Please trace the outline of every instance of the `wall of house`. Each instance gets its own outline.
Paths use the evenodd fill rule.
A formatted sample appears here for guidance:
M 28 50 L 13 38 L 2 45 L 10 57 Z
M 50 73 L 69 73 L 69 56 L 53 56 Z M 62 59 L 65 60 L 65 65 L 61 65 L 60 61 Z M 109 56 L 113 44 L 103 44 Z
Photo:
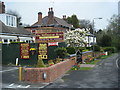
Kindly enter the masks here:
M 5 44 L 10 44 L 12 42 L 17 42 L 18 37 L 20 41 L 20 42 L 24 42 L 31 43 L 33 42 L 33 38 L 29 37 L 24 37 L 20 36 L 22 37 L 18 36 L 20 37 L 14 36 L 12 36 L 8 35 L 10 36 L 6 35 L 0 35 L 1 39 L 2 39 L 2 43 Z
M 56 64 L 49 67 L 43 68 L 24 68 L 23 71 L 24 71 L 23 74 L 23 81 L 30 82 L 44 82 L 49 83 L 54 81 L 58 78 L 63 75 L 69 70 L 70 70 L 72 66 L 76 63 L 76 57 L 72 57 L 72 58 L 66 60 L 62 62 Z M 47 76 L 45 80 L 43 77 L 43 74 L 47 74 L 45 75 Z

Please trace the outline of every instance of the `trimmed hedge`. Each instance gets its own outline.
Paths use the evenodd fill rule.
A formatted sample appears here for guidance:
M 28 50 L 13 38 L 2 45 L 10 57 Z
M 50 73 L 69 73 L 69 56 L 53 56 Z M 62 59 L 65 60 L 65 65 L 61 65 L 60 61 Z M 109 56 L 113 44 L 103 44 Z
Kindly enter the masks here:
M 114 53 L 115 51 L 115 47 L 103 47 L 103 49 L 106 53 L 106 51 L 109 52 Z

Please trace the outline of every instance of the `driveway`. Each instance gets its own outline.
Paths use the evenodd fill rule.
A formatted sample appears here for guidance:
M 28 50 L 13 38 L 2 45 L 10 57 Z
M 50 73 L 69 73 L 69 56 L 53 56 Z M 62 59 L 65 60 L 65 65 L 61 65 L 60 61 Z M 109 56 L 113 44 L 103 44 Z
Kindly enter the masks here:
M 104 59 L 100 62 L 91 70 L 80 70 L 72 71 L 66 74 L 65 75 L 65 76 L 60 79 L 57 80 L 53 83 L 47 87 L 45 88 L 117 88 L 119 87 L 118 82 L 120 82 L 120 76 L 119 67 L 118 63 L 120 62 L 120 58 L 117 56 L 119 56 L 118 54 L 114 54 L 114 55 L 106 59 Z

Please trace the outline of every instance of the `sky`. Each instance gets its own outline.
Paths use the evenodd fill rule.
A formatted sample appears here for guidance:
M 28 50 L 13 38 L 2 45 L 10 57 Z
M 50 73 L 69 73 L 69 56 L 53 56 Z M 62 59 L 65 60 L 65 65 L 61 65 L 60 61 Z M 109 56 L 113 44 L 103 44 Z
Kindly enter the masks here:
M 112 16 L 112 15 L 117 14 L 118 14 L 118 1 L 120 0 L 0 0 L 3 1 L 5 3 L 6 7 L 6 11 L 10 10 L 18 12 L 22 18 L 22 22 L 26 24 L 32 25 L 33 23 L 37 22 L 38 16 L 38 12 L 42 12 L 43 16 L 43 17 L 48 15 L 48 8 L 53 7 L 54 13 L 55 16 L 61 18 L 64 16 L 62 15 L 70 16 L 74 14 L 77 15 L 78 19 L 86 19 L 91 21 L 92 22 L 94 20 L 95 24 L 95 26 L 94 24 L 96 30 L 101 29 L 105 29 L 108 24 L 108 22 Z M 103 19 L 94 19 L 95 18 L 99 18 L 100 17 Z

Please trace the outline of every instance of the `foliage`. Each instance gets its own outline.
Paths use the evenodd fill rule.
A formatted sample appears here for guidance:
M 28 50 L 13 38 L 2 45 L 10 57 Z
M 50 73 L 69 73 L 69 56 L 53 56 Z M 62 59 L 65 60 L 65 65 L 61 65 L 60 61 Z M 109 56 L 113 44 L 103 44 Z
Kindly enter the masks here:
M 91 60 L 90 62 L 86 62 L 86 64 L 96 64 L 102 60 Z
M 18 41 L 16 42 L 9 42 L 12 44 L 22 43 L 26 43 L 27 42 L 22 42 Z
M 107 51 L 113 53 L 115 52 L 115 47 L 105 47 L 102 49 L 106 52 Z
M 105 46 L 111 46 L 112 42 L 111 36 L 110 36 L 106 34 L 105 35 L 104 34 L 100 40 L 100 45 L 104 47 Z
M 71 54 L 75 54 L 75 49 L 72 47 L 67 47 L 66 50 L 67 48 L 67 53 Z
M 67 20 L 66 21 L 70 24 L 72 24 L 74 28 L 79 28 L 79 21 L 76 15 L 72 15 L 71 17 L 67 17 Z
M 90 29 L 90 33 L 93 34 L 92 23 L 91 24 L 90 20 L 88 20 L 82 19 L 84 20 L 80 20 L 79 25 L 80 23 L 80 28 L 83 29 L 83 27 L 86 31 L 86 29 Z
M 49 60 L 48 62 L 49 66 L 55 65 L 54 64 L 53 60 Z
M 59 56 L 61 58 L 63 58 L 68 55 L 66 48 L 62 47 L 59 47 L 55 49 L 55 51 L 58 57 Z
M 93 68 L 91 67 L 81 67 L 80 70 L 91 70 Z
M 92 48 L 92 50 L 96 52 L 99 51 L 100 51 L 100 46 L 98 45 L 93 45 Z
M 67 31 L 67 33 L 65 33 L 65 41 L 68 47 L 74 47 L 75 51 L 77 51 L 77 47 L 84 47 L 86 44 L 86 40 L 85 42 L 86 38 L 85 38 L 88 34 L 88 30 L 85 31 L 85 29 L 83 29 L 77 28 L 79 29 L 71 30 Z
M 36 66 L 37 67 L 46 67 L 41 57 L 38 58 L 38 62 Z

